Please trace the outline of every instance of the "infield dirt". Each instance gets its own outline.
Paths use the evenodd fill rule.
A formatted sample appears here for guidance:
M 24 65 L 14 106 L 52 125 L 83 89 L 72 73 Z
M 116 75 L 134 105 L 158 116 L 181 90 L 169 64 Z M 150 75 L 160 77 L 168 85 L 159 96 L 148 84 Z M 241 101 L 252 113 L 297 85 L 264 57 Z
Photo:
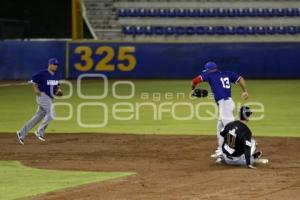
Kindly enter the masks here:
M 0 134 L 0 160 L 17 160 L 28 166 L 45 169 L 117 172 L 135 172 L 135 175 L 116 180 L 96 183 L 53 192 L 35 197 L 30 199 L 62 200 L 87 199 L 127 200 L 136 199 L 142 200 L 147 199 L 184 199 L 189 200 L 214 199 L 260 199 L 280 200 L 297 199 L 300 195 L 300 138 L 281 138 L 257 137 L 258 146 L 264 153 L 263 158 L 268 158 L 270 162 L 266 165 L 259 165 L 253 170 L 242 167 L 227 166 L 216 164 L 210 156 L 216 146 L 216 137 L 210 136 L 169 136 L 147 135 L 122 135 L 100 134 L 47 134 L 45 143 L 41 143 L 32 134 L 26 138 L 24 147 L 18 144 L 15 134 Z

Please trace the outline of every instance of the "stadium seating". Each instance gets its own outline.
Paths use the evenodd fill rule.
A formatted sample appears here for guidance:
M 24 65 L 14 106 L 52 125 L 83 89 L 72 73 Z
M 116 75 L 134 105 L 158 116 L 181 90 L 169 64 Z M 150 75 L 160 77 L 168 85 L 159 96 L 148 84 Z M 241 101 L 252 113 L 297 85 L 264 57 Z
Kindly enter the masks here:
M 142 8 L 133 8 L 129 9 L 118 9 L 118 17 L 300 17 L 300 8 L 238 8 L 240 9 L 232 8 L 215 8 L 183 9 L 184 8 L 179 9 L 167 8 L 162 9 L 158 9 L 150 8 L 152 9 Z
M 188 27 L 182 26 L 123 26 L 123 33 L 127 35 L 196 35 L 254 35 L 276 35 L 274 34 L 283 35 L 288 34 L 292 35 L 296 34 L 300 34 L 300 26 L 194 26 L 186 26 Z
M 300 1 L 294 0 L 252 0 L 251 1 L 242 0 L 160 0 L 84 0 L 86 17 L 89 27 L 93 29 L 95 37 L 103 39 L 142 40 L 148 35 L 147 40 L 159 40 L 163 39 L 172 40 L 179 38 L 182 40 L 229 41 L 235 41 L 235 38 L 240 41 L 291 41 L 300 40 L 299 25 L 300 27 Z

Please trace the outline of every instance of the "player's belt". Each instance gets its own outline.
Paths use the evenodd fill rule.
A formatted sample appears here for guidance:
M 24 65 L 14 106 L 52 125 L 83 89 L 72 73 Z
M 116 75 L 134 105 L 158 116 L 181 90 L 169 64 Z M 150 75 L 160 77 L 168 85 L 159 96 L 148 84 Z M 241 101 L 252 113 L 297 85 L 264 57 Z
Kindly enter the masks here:
M 224 98 L 220 99 L 225 101 L 230 99 L 232 97 L 225 97 L 227 98 Z
M 227 98 L 223 98 L 219 100 L 215 103 L 217 103 L 218 106 L 219 104 L 219 102 L 222 101 L 230 100 L 232 98 L 230 97 L 225 97 Z

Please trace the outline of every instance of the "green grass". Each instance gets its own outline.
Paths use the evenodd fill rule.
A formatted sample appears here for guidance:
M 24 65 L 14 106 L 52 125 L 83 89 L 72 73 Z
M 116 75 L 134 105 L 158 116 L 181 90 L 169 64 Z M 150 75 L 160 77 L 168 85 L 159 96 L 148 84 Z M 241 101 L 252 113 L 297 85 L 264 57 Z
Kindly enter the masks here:
M 0 161 L 0 199 L 4 199 L 6 200 L 22 198 L 33 196 L 49 192 L 60 189 L 68 188 L 91 183 L 107 180 L 119 178 L 125 176 L 131 175 L 133 173 L 117 173 L 113 172 L 109 173 L 92 172 L 70 171 L 47 170 L 41 169 L 37 169 L 24 166 L 17 161 Z
M 216 119 L 208 120 L 199 120 L 195 114 L 191 120 L 175 120 L 169 111 L 161 112 L 162 120 L 154 120 L 154 110 L 149 106 L 143 106 L 140 110 L 136 109 L 136 104 L 150 102 L 159 107 L 166 103 L 171 105 L 165 105 L 163 108 L 167 110 L 172 110 L 172 106 L 177 102 L 192 103 L 194 109 L 199 102 L 214 102 L 212 98 L 208 99 L 196 99 L 192 100 L 188 98 L 190 90 L 190 80 L 162 80 L 144 81 L 140 80 L 134 81 L 136 90 L 133 98 L 125 100 L 117 100 L 112 95 L 112 81 L 109 82 L 108 93 L 108 97 L 100 100 L 83 100 L 78 97 L 75 85 L 73 98 L 66 100 L 59 100 L 59 102 L 66 102 L 71 103 L 74 111 L 73 117 L 67 121 L 53 121 L 47 130 L 48 132 L 59 133 L 93 132 L 102 133 L 125 133 L 148 134 L 184 134 L 215 135 Z M 289 136 L 300 137 L 300 124 L 298 121 L 300 113 L 300 80 L 249 80 L 247 83 L 251 97 L 247 102 L 260 102 L 264 107 L 264 119 L 257 121 L 251 121 L 249 125 L 255 135 L 266 136 Z M 9 87 L 0 87 L 0 132 L 14 132 L 20 128 L 34 113 L 36 109 L 35 98 L 30 86 L 11 86 Z M 79 103 L 88 102 L 104 103 L 108 109 L 108 123 L 105 127 L 83 128 L 78 125 L 77 120 L 77 108 Z M 103 123 L 103 108 L 93 107 L 85 107 L 82 112 L 81 118 L 83 123 L 90 124 Z M 112 113 L 113 107 L 118 102 L 133 103 L 133 108 L 132 112 L 122 113 L 117 114 L 118 117 L 128 117 L 133 119 L 124 121 L 116 120 Z M 94 81 L 84 83 L 82 89 L 83 93 L 91 95 L 102 93 L 102 86 L 100 82 Z M 236 105 L 245 103 L 240 97 L 241 91 L 239 86 L 233 86 L 232 92 Z M 187 106 L 174 109 L 176 115 L 181 116 L 187 116 L 190 112 Z M 130 94 L 129 86 L 123 85 L 117 86 L 117 94 L 122 95 Z M 205 109 L 211 111 L 215 109 L 211 106 L 205 106 L 198 109 L 200 116 L 207 116 Z M 61 107 L 57 107 L 57 116 L 67 116 L 67 109 Z M 184 93 L 185 97 L 180 96 L 177 98 L 176 93 Z M 206 83 L 200 87 L 209 88 Z M 253 116 L 259 116 L 258 112 Z M 122 109 L 129 109 L 126 106 Z M 252 108 L 257 108 L 257 106 L 252 106 Z M 138 114 L 139 120 L 136 119 Z

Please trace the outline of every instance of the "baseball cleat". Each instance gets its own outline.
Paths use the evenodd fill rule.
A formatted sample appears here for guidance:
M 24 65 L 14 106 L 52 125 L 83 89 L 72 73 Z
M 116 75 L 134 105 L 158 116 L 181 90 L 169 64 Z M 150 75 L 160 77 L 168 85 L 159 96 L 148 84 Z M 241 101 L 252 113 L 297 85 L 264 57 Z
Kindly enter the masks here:
M 17 134 L 17 139 L 18 137 L 19 144 L 24 145 L 24 140 L 21 138 L 20 133 L 18 130 L 16 134 Z
M 218 149 L 217 149 L 214 154 L 211 154 L 211 157 L 214 158 L 218 158 L 222 155 L 222 151 Z
M 261 158 L 262 154 L 262 151 L 259 151 L 255 153 L 254 152 L 253 157 L 254 159 L 258 159 Z
M 215 162 L 215 163 L 220 164 L 226 164 L 225 160 L 221 157 L 218 157 Z
M 35 135 L 39 140 L 44 142 L 45 140 L 46 139 L 42 136 L 41 136 L 36 132 L 34 132 Z
M 254 159 L 254 163 L 259 164 L 266 164 L 270 161 L 267 159 L 263 159 L 259 158 L 261 159 Z

